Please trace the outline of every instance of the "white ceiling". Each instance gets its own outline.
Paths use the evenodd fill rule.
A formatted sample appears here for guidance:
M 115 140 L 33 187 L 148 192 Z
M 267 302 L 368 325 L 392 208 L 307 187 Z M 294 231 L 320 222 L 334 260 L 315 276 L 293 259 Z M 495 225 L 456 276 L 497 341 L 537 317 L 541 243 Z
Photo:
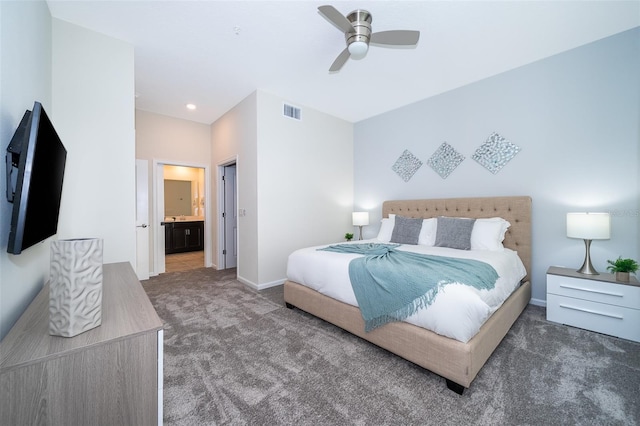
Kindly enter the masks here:
M 356 122 L 414 102 L 626 30 L 640 25 L 640 1 L 559 0 L 555 1 L 254 1 L 71 1 L 47 0 L 52 16 L 132 44 L 135 48 L 136 108 L 144 110 L 210 124 L 258 88 L 273 93 L 301 107 L 308 106 L 352 122 Z M 317 12 L 317 6 L 330 3 L 345 14 L 358 8 L 372 12 L 374 32 L 395 29 L 419 30 L 421 34 L 418 46 L 408 49 L 371 47 L 367 56 L 359 61 L 350 60 L 339 73 L 329 73 L 328 68 L 345 46 L 344 35 Z M 186 103 L 197 104 L 196 112 L 185 109 Z

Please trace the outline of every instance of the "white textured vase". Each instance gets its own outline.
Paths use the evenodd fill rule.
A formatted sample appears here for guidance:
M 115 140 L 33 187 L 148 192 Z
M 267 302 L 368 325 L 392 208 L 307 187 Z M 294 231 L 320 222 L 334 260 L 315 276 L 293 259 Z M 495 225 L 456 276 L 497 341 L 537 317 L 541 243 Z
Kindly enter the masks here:
M 49 293 L 49 334 L 66 337 L 72 337 L 100 325 L 101 321 L 103 270 L 103 239 L 71 239 L 69 240 L 59 240 L 51 242 L 51 251 Z

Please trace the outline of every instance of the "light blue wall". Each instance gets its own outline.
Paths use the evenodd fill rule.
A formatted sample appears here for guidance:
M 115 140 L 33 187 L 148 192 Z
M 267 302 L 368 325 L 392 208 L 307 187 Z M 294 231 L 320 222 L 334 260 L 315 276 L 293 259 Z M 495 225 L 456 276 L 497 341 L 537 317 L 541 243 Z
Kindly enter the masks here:
M 48 279 L 50 259 L 50 239 L 97 237 L 104 239 L 104 263 L 135 261 L 135 163 L 133 46 L 59 20 L 52 20 L 46 1 L 0 1 L 0 138 L 1 150 L 6 148 L 25 110 L 32 107 L 35 100 L 41 101 L 68 151 L 57 235 L 27 249 L 18 256 L 6 253 L 12 207 L 4 195 L 5 179 L 2 171 L 2 194 L 0 202 L 0 338 L 4 337 Z
M 640 155 L 640 27 L 363 121 L 355 124 L 355 209 L 370 210 L 373 225 L 365 228 L 365 237 L 376 236 L 382 200 L 507 195 L 530 195 L 533 200 L 533 241 L 532 278 L 534 303 L 543 303 L 546 299 L 545 273 L 550 264 L 579 268 L 584 258 L 584 242 L 566 238 L 565 219 L 567 211 L 610 211 L 612 215 L 611 240 L 592 242 L 591 255 L 595 268 L 605 272 L 606 260 L 621 256 L 639 259 L 640 181 L 638 162 Z M 522 149 L 514 159 L 494 176 L 471 158 L 475 150 L 494 130 Z M 466 157 L 446 180 L 437 175 L 425 162 L 445 140 Z M 410 180 L 406 183 L 390 169 L 406 148 L 425 163 Z
M 52 111 L 52 73 L 51 18 L 45 1 L 33 2 L 8 2 L 0 1 L 0 141 L 1 157 L 4 162 L 4 152 L 25 111 L 32 108 L 35 100 L 40 101 L 50 115 Z M 0 340 L 6 334 L 41 288 L 49 274 L 49 246 L 42 244 L 35 245 L 18 256 L 7 254 L 7 245 L 13 205 L 8 202 L 5 195 L 5 165 L 1 171 L 0 219 Z

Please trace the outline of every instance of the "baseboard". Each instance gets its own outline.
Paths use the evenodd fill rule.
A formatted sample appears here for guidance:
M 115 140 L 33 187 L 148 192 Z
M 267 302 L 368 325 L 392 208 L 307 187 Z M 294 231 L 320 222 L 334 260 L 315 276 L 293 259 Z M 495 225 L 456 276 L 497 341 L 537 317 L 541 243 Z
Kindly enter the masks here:
M 258 291 L 284 284 L 284 283 L 287 279 L 283 279 L 270 282 L 267 283 L 257 284 L 238 275 L 237 277 L 238 281 L 251 288 Z
M 249 280 L 246 279 L 239 275 L 236 276 L 237 280 L 241 282 L 243 284 L 255 290 L 258 290 L 258 285 Z
M 547 303 L 546 304 L 546 300 L 531 298 L 529 302 L 531 304 L 537 306 L 546 307 Z
M 278 280 L 267 283 L 260 284 L 258 287 L 258 290 L 262 290 L 273 287 L 281 285 L 283 285 L 286 280 L 287 279 L 280 279 L 282 280 Z

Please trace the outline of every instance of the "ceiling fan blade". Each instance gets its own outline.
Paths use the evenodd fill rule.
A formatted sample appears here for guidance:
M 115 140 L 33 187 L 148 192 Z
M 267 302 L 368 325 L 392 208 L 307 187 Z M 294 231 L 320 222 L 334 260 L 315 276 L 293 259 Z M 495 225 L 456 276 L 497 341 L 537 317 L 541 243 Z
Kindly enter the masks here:
M 350 53 L 348 49 L 349 48 L 345 48 L 338 56 L 334 61 L 329 70 L 330 72 L 334 72 L 339 71 L 349 58 L 350 57 Z
M 373 33 L 371 36 L 370 43 L 374 44 L 389 45 L 397 45 L 401 46 L 406 45 L 414 45 L 418 43 L 420 32 L 411 30 L 393 30 L 389 31 L 385 31 Z
M 354 28 L 347 18 L 331 5 L 326 5 L 318 7 L 319 12 L 324 16 L 330 21 L 343 31 L 351 33 L 355 32 Z

